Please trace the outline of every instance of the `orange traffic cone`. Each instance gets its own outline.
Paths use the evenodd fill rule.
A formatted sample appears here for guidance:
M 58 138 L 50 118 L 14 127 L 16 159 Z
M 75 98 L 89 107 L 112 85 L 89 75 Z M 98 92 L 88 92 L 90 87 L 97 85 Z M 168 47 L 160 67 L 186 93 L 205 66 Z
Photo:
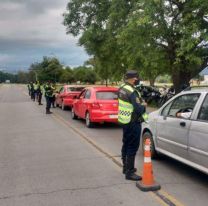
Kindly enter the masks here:
M 142 181 L 136 183 L 136 186 L 143 191 L 155 191 L 160 189 L 162 187 L 154 181 L 152 165 L 151 159 L 150 144 L 151 144 L 150 139 L 146 139 L 145 144 L 144 160 L 143 171 Z

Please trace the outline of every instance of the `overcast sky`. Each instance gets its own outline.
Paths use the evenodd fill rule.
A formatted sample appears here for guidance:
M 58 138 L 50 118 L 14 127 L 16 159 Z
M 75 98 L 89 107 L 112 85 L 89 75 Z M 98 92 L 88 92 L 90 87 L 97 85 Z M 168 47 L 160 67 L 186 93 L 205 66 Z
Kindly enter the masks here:
M 63 19 L 62 15 L 66 8 L 67 2 L 70 0 L 0 0 L 0 70 L 14 71 L 28 69 L 31 63 L 37 62 L 41 62 L 43 56 L 56 56 L 64 65 L 75 66 L 81 65 L 89 58 L 83 48 L 77 46 L 77 39 L 70 35 L 66 35 L 65 26 L 62 25 Z

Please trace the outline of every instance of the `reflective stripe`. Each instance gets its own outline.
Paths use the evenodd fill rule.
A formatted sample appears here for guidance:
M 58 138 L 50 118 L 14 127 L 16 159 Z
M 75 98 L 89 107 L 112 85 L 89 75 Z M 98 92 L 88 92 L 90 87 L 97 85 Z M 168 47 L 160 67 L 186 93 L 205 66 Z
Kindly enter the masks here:
M 151 161 L 151 157 L 144 157 L 144 162 L 146 163 L 150 163 Z
M 119 99 L 119 106 L 122 107 L 129 109 L 132 109 L 133 106 L 130 104 L 128 104 L 122 100 Z
M 146 120 L 147 122 L 148 118 L 149 118 L 147 113 L 144 113 L 142 116 L 145 122 Z
M 132 113 L 133 111 L 133 106 L 130 102 L 126 101 L 123 100 L 119 98 L 118 100 L 119 104 L 118 107 L 119 105 L 118 121 L 123 124 L 128 124 L 130 122 Z M 121 88 L 130 92 L 130 93 L 134 92 L 134 90 L 131 86 L 123 84 L 121 87 Z
M 145 145 L 144 150 L 146 151 L 150 151 L 150 145 Z
M 122 87 L 131 92 L 134 92 L 134 89 L 130 86 L 128 85 L 124 85 L 126 86 Z

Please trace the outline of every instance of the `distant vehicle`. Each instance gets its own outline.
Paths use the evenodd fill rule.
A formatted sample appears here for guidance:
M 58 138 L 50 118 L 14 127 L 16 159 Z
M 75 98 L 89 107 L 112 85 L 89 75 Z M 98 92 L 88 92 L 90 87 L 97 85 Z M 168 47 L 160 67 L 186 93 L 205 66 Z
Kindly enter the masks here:
M 86 126 L 90 128 L 91 127 L 93 127 L 94 123 L 99 123 L 108 122 L 117 123 L 118 121 L 118 88 L 112 87 L 98 87 L 94 86 L 96 87 L 89 87 L 85 88 L 79 96 L 74 100 L 71 113 L 72 113 L 72 117 L 73 119 L 77 119 L 78 117 L 86 120 Z
M 6 81 L 4 82 L 9 84 L 10 82 L 10 80 L 4 80 Z
M 64 109 L 65 111 L 66 107 L 71 107 L 73 103 L 74 99 L 74 97 L 79 95 L 84 88 L 84 86 L 72 85 L 64 85 L 64 86 L 60 88 L 60 89 L 57 93 L 56 95 L 55 104 L 57 107 L 61 107 L 63 111 Z
M 143 123 L 142 133 L 143 147 L 144 151 L 144 142 L 148 137 L 151 141 L 151 153 L 152 157 L 156 157 L 158 153 L 161 153 L 182 162 L 199 170 L 207 174 L 208 174 L 208 89 L 198 88 L 189 90 L 180 93 L 169 100 L 158 110 L 149 114 L 149 123 Z M 189 112 L 190 118 L 177 117 L 177 114 L 182 112 L 183 113 Z

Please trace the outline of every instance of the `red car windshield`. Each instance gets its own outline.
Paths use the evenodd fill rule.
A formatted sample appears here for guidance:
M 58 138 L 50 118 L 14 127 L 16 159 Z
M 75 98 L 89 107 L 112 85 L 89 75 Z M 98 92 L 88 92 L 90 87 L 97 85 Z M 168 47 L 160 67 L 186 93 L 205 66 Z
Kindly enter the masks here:
M 118 98 L 118 92 L 114 91 L 97 91 L 96 94 L 96 99 L 101 100 L 117 100 Z
M 83 87 L 68 87 L 67 90 L 67 92 L 76 91 L 81 91 L 85 88 Z

